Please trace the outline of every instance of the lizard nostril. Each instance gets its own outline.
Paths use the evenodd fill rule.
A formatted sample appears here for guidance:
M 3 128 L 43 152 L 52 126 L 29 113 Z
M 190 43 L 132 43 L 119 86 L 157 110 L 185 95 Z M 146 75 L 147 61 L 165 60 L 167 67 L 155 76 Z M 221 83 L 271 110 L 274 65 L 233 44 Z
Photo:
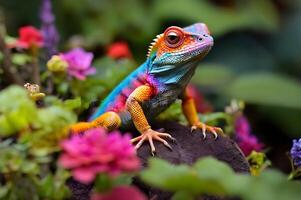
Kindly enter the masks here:
M 201 37 L 199 37 L 198 40 L 201 41 L 204 39 Z
M 208 37 L 208 35 L 204 34 L 203 35 L 204 37 Z

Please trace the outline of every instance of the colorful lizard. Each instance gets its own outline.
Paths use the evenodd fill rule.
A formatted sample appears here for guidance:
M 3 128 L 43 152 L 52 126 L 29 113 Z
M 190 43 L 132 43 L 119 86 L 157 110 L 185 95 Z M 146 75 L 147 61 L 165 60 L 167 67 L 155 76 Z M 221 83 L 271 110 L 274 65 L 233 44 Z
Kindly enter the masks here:
M 192 131 L 198 128 L 202 129 L 203 136 L 205 140 L 207 130 L 213 133 L 217 139 L 217 133 L 223 134 L 222 129 L 216 127 L 208 126 L 199 121 L 193 98 L 187 92 L 186 87 L 194 73 L 199 62 L 210 50 L 213 45 L 213 40 L 206 25 L 202 23 L 197 23 L 190 26 L 183 28 L 172 26 L 166 29 L 164 33 L 157 36 L 151 44 L 146 61 L 126 78 L 112 91 L 93 115 L 88 122 L 81 122 L 72 126 L 70 131 L 76 133 L 84 131 L 91 128 L 100 127 L 104 127 L 109 130 L 115 129 L 119 127 L 125 128 L 134 125 L 141 134 L 141 135 L 131 140 L 134 143 L 138 142 L 135 147 L 137 149 L 142 145 L 144 141 L 148 140 L 151 148 L 152 154 L 155 152 L 154 140 L 161 142 L 169 148 L 171 148 L 167 141 L 162 138 L 163 137 L 174 139 L 169 133 L 163 133 L 153 130 L 148 122 L 167 108 L 177 99 L 182 99 L 182 110 L 189 123 L 192 127 Z

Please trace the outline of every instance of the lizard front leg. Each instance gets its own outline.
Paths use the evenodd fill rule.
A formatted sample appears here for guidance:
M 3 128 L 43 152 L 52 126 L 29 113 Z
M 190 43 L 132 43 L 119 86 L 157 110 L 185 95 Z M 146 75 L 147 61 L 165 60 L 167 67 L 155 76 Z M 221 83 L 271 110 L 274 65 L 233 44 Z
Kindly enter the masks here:
M 142 108 L 140 104 L 144 101 L 149 100 L 152 96 L 154 92 L 153 93 L 153 88 L 147 85 L 144 85 L 137 88 L 131 93 L 126 102 L 126 105 L 127 109 L 130 113 L 134 124 L 137 129 L 141 134 L 141 135 L 131 140 L 132 142 L 133 143 L 138 142 L 135 147 L 136 149 L 140 148 L 144 141 L 148 140 L 150 145 L 152 154 L 154 155 L 155 151 L 155 147 L 153 143 L 153 139 L 161 142 L 166 146 L 171 149 L 171 146 L 168 144 L 169 143 L 160 137 L 167 137 L 173 140 L 175 139 L 171 136 L 172 135 L 166 133 L 162 133 L 152 130 L 146 118 Z
M 216 139 L 218 134 L 224 135 L 222 129 L 217 127 L 209 126 L 201 122 L 200 121 L 197 113 L 196 108 L 194 101 L 194 100 L 190 95 L 187 89 L 186 89 L 183 96 L 181 97 L 182 99 L 182 110 L 187 120 L 191 126 L 191 129 L 192 131 L 198 128 L 200 128 L 202 131 L 203 137 L 205 140 L 206 136 L 206 131 L 209 131 L 213 133 Z

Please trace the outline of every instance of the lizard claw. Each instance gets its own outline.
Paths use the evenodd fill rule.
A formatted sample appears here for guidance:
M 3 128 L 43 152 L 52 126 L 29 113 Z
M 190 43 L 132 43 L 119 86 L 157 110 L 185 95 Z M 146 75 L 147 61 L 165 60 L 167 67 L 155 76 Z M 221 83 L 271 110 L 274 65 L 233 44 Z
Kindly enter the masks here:
M 214 129 L 213 129 L 210 131 L 214 134 L 215 140 L 217 139 L 218 135 Z
M 223 135 L 224 135 L 223 130 L 221 128 L 217 127 L 209 126 L 203 123 L 200 122 L 196 124 L 191 127 L 191 131 L 193 131 L 197 129 L 198 128 L 200 128 L 202 131 L 203 139 L 206 139 L 206 131 L 210 131 L 214 136 L 215 141 L 218 137 L 218 134 Z
M 132 143 L 138 142 L 135 146 L 135 148 L 136 150 L 140 148 L 144 142 L 145 140 L 149 140 L 148 141 L 150 145 L 151 150 L 151 154 L 154 156 L 156 152 L 155 146 L 154 145 L 153 140 L 156 140 L 162 143 L 168 148 L 171 150 L 172 150 L 172 148 L 168 143 L 167 141 L 161 138 L 161 137 L 165 137 L 169 138 L 174 141 L 175 141 L 175 137 L 174 139 L 170 134 L 166 133 L 163 133 L 155 131 L 151 129 L 149 129 L 143 133 L 139 136 L 131 140 Z
M 192 132 L 197 129 L 197 126 L 193 125 L 192 127 L 191 125 L 191 132 Z

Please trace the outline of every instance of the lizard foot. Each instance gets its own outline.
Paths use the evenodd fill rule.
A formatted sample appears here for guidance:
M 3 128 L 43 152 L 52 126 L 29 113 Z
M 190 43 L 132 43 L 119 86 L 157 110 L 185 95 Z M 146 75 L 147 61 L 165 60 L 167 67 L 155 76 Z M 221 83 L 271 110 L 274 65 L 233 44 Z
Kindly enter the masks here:
M 148 139 L 151 148 L 151 152 L 154 157 L 155 150 L 156 152 L 155 147 L 153 141 L 153 139 L 163 143 L 165 146 L 172 150 L 172 148 L 168 143 L 167 141 L 161 138 L 162 137 L 166 137 L 174 141 L 175 141 L 175 137 L 174 139 L 170 134 L 166 133 L 163 133 L 155 131 L 151 129 L 148 129 L 139 136 L 135 138 L 132 139 L 131 142 L 134 143 L 138 141 L 138 142 L 135 147 L 136 150 L 140 148 L 146 139 L 147 141 Z
M 210 131 L 214 136 L 216 140 L 218 136 L 218 134 L 223 135 L 224 135 L 223 130 L 221 128 L 217 127 L 209 126 L 201 122 L 198 122 L 198 123 L 192 126 L 191 128 L 191 132 L 199 128 L 200 129 L 202 130 L 203 138 L 204 140 L 206 137 L 206 131 Z

